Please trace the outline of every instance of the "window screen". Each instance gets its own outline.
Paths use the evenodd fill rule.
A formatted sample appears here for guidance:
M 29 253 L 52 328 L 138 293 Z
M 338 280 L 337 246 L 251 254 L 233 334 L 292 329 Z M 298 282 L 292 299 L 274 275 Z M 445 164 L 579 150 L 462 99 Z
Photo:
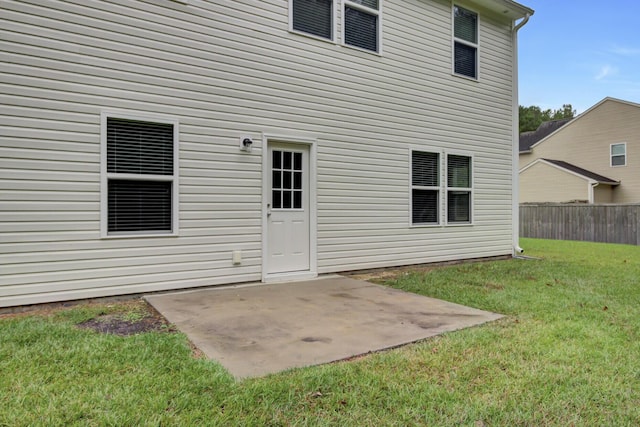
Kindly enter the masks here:
M 380 50 L 379 42 L 380 36 L 380 6 L 378 0 L 343 0 L 343 12 L 344 44 L 376 52 Z
M 477 67 L 478 59 L 477 55 L 478 45 L 478 18 L 477 14 L 458 6 L 454 6 L 454 73 L 477 79 Z
M 108 201 L 109 205 L 108 220 L 108 228 L 109 232 L 171 230 L 172 220 L 172 199 L 171 182 L 110 180 L 108 186 Z
M 292 5 L 293 9 L 292 13 L 293 25 L 294 30 L 333 40 L 333 25 L 332 21 L 333 9 L 333 4 L 332 0 L 293 0 Z
M 378 16 L 353 8 L 347 6 L 344 11 L 345 15 L 345 43 L 349 45 L 376 52 L 378 51 Z
M 472 185 L 471 168 L 471 157 L 456 155 L 447 155 L 447 223 L 467 223 L 471 222 L 471 189 Z
M 107 122 L 106 138 L 107 150 L 107 211 L 107 231 L 111 233 L 125 232 L 172 231 L 172 212 L 174 161 L 174 125 L 170 124 L 128 120 L 108 117 Z
M 439 164 L 440 158 L 438 153 L 416 151 L 412 151 L 412 167 L 411 172 L 412 194 L 412 224 L 438 224 L 440 207 L 439 204 L 440 193 Z
M 626 166 L 626 144 L 622 143 L 620 144 L 611 144 L 611 166 Z

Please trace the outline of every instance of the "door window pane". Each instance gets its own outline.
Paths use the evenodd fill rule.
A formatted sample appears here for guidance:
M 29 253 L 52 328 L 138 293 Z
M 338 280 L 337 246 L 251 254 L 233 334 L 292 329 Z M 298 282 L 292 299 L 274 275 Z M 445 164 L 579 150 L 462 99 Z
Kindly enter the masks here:
M 294 172 L 294 177 L 293 188 L 298 190 L 301 189 L 302 189 L 302 172 Z
M 293 169 L 297 171 L 301 171 L 302 169 L 302 153 L 297 152 L 295 153 L 294 154 L 294 165 Z
M 283 152 L 283 169 L 289 169 L 289 171 L 292 167 L 292 153 L 288 151 L 284 151 L 286 152 Z
M 281 191 L 277 190 L 273 190 L 272 193 L 272 204 L 274 209 L 280 209 L 282 206 L 281 195 Z
M 284 171 L 283 174 L 283 184 L 282 188 L 285 189 L 291 189 L 292 187 L 292 181 L 291 176 L 292 178 L 292 172 L 288 171 Z
M 290 209 L 292 206 L 292 201 L 291 203 L 292 196 L 292 192 L 290 191 L 283 191 L 282 194 L 282 208 L 286 209 Z
M 273 161 L 272 163 L 273 169 L 281 169 L 282 165 L 281 160 L 282 152 L 280 151 L 273 151 L 272 156 L 273 154 Z

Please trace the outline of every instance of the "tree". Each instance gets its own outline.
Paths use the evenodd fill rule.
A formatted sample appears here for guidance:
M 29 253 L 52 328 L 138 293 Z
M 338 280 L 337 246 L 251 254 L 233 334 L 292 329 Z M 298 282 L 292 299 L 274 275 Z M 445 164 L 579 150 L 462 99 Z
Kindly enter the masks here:
M 571 104 L 563 104 L 561 109 L 553 110 L 550 109 L 544 110 L 537 106 L 531 106 L 527 107 L 523 106 L 519 106 L 519 132 L 535 131 L 542 122 L 553 120 L 570 119 L 575 117 L 576 113 Z

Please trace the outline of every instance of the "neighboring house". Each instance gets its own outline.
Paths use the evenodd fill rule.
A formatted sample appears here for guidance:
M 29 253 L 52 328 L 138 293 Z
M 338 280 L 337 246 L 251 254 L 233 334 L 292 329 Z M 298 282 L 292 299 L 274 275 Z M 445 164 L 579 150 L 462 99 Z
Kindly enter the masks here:
M 519 151 L 521 155 L 531 153 L 531 147 L 572 120 L 570 119 L 561 119 L 559 120 L 554 120 L 541 123 L 535 131 L 522 132 L 519 136 Z
M 640 105 L 612 98 L 606 98 L 567 123 L 549 122 L 541 125 L 542 131 L 522 134 L 520 144 L 520 202 L 577 202 L 600 203 L 640 203 Z
M 517 204 L 511 189 L 517 157 L 517 77 L 516 72 L 517 32 L 533 11 L 509 0 L 334 0 L 288 0 L 4 1 L 0 5 L 2 120 L 0 151 L 0 260 L 0 306 L 6 306 L 233 283 L 302 279 L 332 272 L 512 254 L 517 228 Z

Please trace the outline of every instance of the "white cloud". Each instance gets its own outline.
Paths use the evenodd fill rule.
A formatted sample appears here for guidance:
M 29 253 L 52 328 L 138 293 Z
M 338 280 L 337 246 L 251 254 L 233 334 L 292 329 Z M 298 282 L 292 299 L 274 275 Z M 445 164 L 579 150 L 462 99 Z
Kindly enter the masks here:
M 618 70 L 616 68 L 609 65 L 605 65 L 601 67 L 600 71 L 596 74 L 595 79 L 597 80 L 601 80 L 609 76 L 616 74 Z
M 611 52 L 618 55 L 627 56 L 633 56 L 640 55 L 640 48 L 634 48 L 619 46 L 614 46 L 611 50 Z

